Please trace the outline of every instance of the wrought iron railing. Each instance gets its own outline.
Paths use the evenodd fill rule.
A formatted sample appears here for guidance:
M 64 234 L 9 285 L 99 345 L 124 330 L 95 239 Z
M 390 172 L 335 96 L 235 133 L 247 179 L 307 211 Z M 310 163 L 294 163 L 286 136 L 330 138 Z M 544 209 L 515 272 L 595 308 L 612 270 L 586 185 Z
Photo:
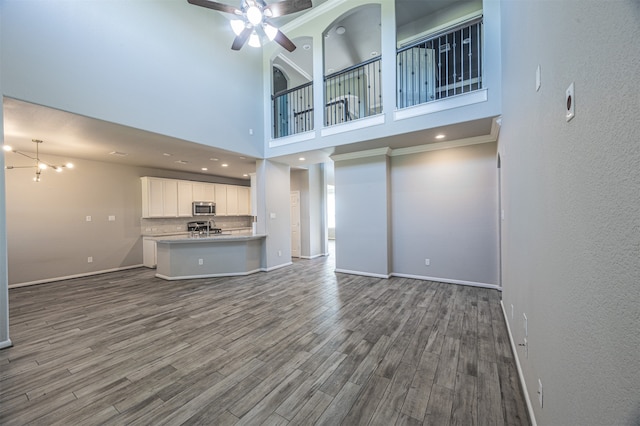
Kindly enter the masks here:
M 381 57 L 380 56 L 350 67 L 335 73 L 325 76 L 324 80 L 325 100 L 325 111 L 324 124 L 328 126 L 374 115 L 382 112 Z
M 477 90 L 482 89 L 482 18 L 480 17 L 441 33 L 399 49 L 397 53 L 397 108 L 404 108 Z
M 303 85 L 284 91 L 272 96 L 273 118 L 273 137 L 277 138 L 296 134 L 308 131 L 313 130 L 314 126 L 313 95 L 313 81 Z

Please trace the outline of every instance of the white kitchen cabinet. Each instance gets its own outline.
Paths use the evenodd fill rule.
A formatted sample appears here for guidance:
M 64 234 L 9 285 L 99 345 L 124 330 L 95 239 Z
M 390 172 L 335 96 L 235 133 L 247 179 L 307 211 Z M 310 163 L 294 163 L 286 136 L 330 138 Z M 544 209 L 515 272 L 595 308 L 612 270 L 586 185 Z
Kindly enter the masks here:
M 216 216 L 227 216 L 227 189 L 228 185 L 220 184 L 215 184 L 215 194 L 216 212 Z
M 232 216 L 238 216 L 238 187 L 233 185 L 227 185 L 227 215 Z
M 237 188 L 238 210 L 238 215 L 247 216 L 251 215 L 251 206 L 250 204 L 251 192 L 249 187 L 244 187 L 240 186 Z
M 189 181 L 177 181 L 177 217 L 192 217 L 192 202 L 194 201 L 193 194 L 193 183 Z
M 178 213 L 178 186 L 176 180 L 147 177 L 141 178 L 142 184 L 142 216 L 146 218 L 161 217 L 177 217 Z
M 193 182 L 193 201 L 215 202 L 215 184 L 211 183 L 199 182 Z
M 146 236 L 143 240 L 143 266 L 150 268 L 155 268 L 157 264 L 157 245 L 155 239 L 151 238 L 146 238 Z

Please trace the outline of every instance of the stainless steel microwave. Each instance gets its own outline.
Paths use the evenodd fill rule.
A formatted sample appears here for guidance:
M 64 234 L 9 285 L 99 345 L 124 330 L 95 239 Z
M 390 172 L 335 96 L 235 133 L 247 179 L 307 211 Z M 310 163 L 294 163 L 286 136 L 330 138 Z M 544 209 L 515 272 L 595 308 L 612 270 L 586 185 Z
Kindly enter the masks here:
M 192 203 L 192 216 L 211 215 L 216 215 L 215 202 L 207 202 L 197 201 Z

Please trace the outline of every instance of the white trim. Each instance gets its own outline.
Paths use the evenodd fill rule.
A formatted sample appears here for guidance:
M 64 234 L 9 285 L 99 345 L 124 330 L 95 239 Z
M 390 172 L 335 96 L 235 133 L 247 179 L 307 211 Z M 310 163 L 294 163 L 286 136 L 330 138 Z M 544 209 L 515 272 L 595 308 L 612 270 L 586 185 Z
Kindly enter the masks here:
M 373 149 L 362 151 L 353 152 L 351 153 L 339 154 L 331 156 L 330 157 L 334 162 L 341 161 L 363 158 L 379 156 L 387 156 L 391 155 L 392 151 L 389 147 L 385 147 L 381 148 Z
M 298 18 L 280 27 L 280 30 L 285 33 L 290 32 L 295 29 L 306 24 L 323 15 L 332 9 L 347 1 L 348 0 L 330 0 L 320 5 L 315 7 L 314 7 L 309 11 L 303 14 Z
M 283 54 L 283 52 L 282 52 L 275 56 L 281 60 L 295 71 L 297 72 L 307 80 L 310 82 L 314 81 L 313 80 L 312 76 L 290 59 Z M 280 70 L 283 71 L 284 74 L 284 70 Z
M 0 342 L 0 349 L 3 349 L 8 348 L 13 346 L 12 340 L 8 339 L 7 340 Z
M 325 254 L 315 254 L 317 255 L 309 256 L 300 256 L 300 258 L 305 259 L 311 260 L 317 258 L 325 256 Z
M 339 273 L 343 273 L 347 274 L 365 276 L 377 278 L 390 279 L 391 275 L 380 274 L 365 272 L 340 269 L 335 269 L 334 272 Z
M 397 121 L 412 118 L 437 112 L 456 108 L 488 101 L 488 89 L 481 89 L 473 92 L 457 95 L 434 101 L 394 111 L 394 121 Z
M 139 268 L 144 266 L 143 264 L 135 265 L 104 270 L 85 273 L 77 274 L 61 277 L 57 277 L 27 282 L 12 284 L 8 285 L 9 289 L 13 288 L 17 288 L 46 283 L 54 282 L 71 279 L 84 277 L 125 270 Z
M 386 114 L 382 113 L 377 115 L 346 122 L 344 123 L 333 125 L 329 127 L 326 127 L 321 130 L 321 136 L 324 137 L 369 127 L 372 126 L 383 124 L 385 123 L 385 115 Z
M 155 276 L 162 279 L 171 281 L 174 280 L 191 279 L 208 278 L 225 277 L 244 276 L 254 274 L 263 270 L 259 268 L 249 271 L 245 272 L 229 273 L 201 274 L 197 275 L 173 276 L 167 276 L 162 274 L 156 273 Z
M 272 148 L 291 144 L 305 141 L 310 140 L 315 138 L 315 129 L 310 131 L 296 134 L 295 135 L 287 136 L 275 139 L 272 138 L 269 142 L 269 148 Z
M 532 403 L 528 392 L 522 369 L 515 342 L 513 338 L 505 309 L 502 299 L 500 302 L 504 321 L 506 325 L 511 346 L 512 350 L 515 360 L 521 387 L 523 391 L 530 419 L 532 426 L 538 426 L 536 421 Z
M 483 11 L 481 8 L 480 10 L 470 13 L 464 16 L 458 18 L 436 27 L 422 32 L 405 39 L 401 40 L 397 42 L 397 47 L 402 48 L 406 46 L 422 40 L 423 39 L 427 39 L 431 36 L 437 33 L 442 33 L 449 29 L 465 23 L 465 22 L 473 20 L 479 18 L 483 16 Z
M 501 288 L 495 284 L 491 284 L 476 282 L 460 280 L 423 276 L 407 274 L 397 273 L 392 273 L 391 276 L 414 279 L 431 281 L 443 283 L 461 285 L 499 290 Z
M 290 262 L 274 266 L 267 268 L 261 268 L 261 271 L 265 272 L 269 272 L 274 270 L 289 266 L 293 264 L 294 263 L 290 261 Z
M 399 156 L 419 153 L 453 148 L 465 146 L 495 142 L 497 140 L 491 135 L 484 135 L 463 139 L 430 144 L 411 147 L 396 149 L 392 151 L 391 156 Z

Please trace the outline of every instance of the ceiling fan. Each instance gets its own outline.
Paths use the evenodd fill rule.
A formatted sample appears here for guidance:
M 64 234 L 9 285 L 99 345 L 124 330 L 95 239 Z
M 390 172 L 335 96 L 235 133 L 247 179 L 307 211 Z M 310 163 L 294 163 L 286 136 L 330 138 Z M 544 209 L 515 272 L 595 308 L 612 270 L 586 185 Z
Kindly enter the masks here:
M 231 48 L 239 51 L 248 40 L 250 46 L 260 47 L 260 39 L 265 34 L 270 40 L 274 40 L 290 52 L 296 49 L 296 45 L 278 29 L 269 23 L 269 19 L 301 11 L 312 7 L 312 0 L 286 0 L 274 3 L 268 4 L 263 0 L 241 0 L 241 4 L 239 9 L 229 5 L 210 0 L 187 0 L 191 4 L 235 15 L 242 19 L 231 20 L 231 25 L 236 36 Z

